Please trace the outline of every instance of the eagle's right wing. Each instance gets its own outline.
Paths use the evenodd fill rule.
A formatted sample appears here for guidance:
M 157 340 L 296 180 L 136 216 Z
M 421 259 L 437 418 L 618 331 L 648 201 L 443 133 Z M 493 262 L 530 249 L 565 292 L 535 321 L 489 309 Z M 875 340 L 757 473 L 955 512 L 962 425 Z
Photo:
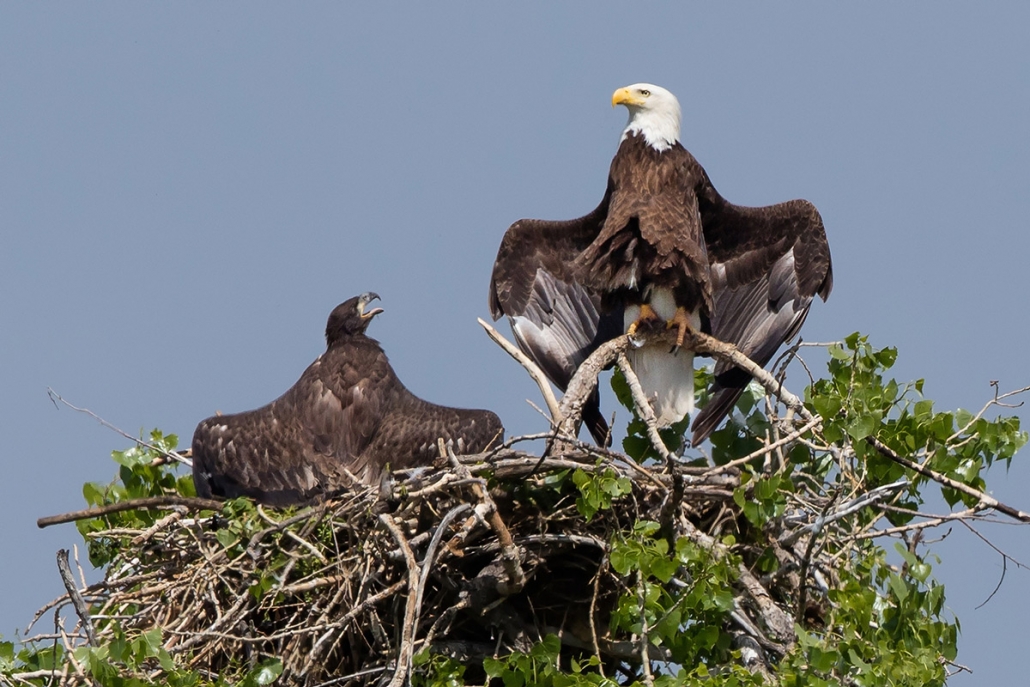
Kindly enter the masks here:
M 564 391 L 578 367 L 599 345 L 621 333 L 622 323 L 620 313 L 601 314 L 601 295 L 585 285 L 579 278 L 573 264 L 576 258 L 597 236 L 606 216 L 608 200 L 607 194 L 600 206 L 588 215 L 569 221 L 520 220 L 511 225 L 502 240 L 491 277 L 489 304 L 494 321 L 506 314 L 520 348 L 537 363 L 549 378 Z M 601 445 L 609 441 L 609 429 L 599 410 L 599 397 L 596 390 L 583 408 L 583 419 L 595 440 Z

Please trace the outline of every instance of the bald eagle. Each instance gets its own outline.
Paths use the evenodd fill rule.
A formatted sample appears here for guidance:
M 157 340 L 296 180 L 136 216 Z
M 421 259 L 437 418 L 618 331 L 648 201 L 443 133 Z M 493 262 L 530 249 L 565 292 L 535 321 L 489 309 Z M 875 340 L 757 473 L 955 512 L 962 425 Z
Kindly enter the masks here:
M 229 498 L 244 496 L 272 505 L 300 504 L 322 497 L 353 484 L 352 476 L 368 485 L 376 483 L 387 464 L 397 470 L 430 463 L 437 454 L 437 438 L 441 438 L 459 453 L 480 452 L 500 442 L 504 430 L 498 417 L 490 411 L 458 409 L 434 405 L 411 394 L 398 379 L 379 343 L 364 332 L 381 308 L 365 309 L 379 295 L 369 292 L 345 301 L 331 312 L 326 328 L 327 350 L 307 368 L 295 385 L 276 400 L 256 410 L 208 418 L 197 425 L 192 444 L 194 482 L 198 496 Z
M 502 240 L 492 274 L 488 301 L 495 320 L 506 314 L 519 345 L 563 391 L 580 364 L 600 344 L 624 332 L 633 336 L 657 329 L 676 328 L 678 347 L 646 343 L 628 355 L 662 427 L 675 423 L 694 410 L 693 353 L 682 347 L 686 331 L 699 329 L 736 346 L 761 366 L 767 364 L 781 344 L 797 335 L 817 294 L 825 301 L 832 288 L 832 265 L 823 223 L 817 209 L 807 200 L 795 200 L 767 207 L 743 207 L 728 202 L 716 191 L 704 169 L 679 141 L 681 112 L 677 98 L 664 88 L 642 83 L 615 90 L 611 104 L 627 106 L 630 116 L 611 166 L 604 198 L 593 212 L 572 221 L 519 220 L 510 226 Z M 716 365 L 712 399 L 694 420 L 692 444 L 702 443 L 732 409 L 751 377 L 741 370 L 720 362 Z M 606 442 L 608 431 L 595 394 L 584 407 L 583 420 L 597 442 Z

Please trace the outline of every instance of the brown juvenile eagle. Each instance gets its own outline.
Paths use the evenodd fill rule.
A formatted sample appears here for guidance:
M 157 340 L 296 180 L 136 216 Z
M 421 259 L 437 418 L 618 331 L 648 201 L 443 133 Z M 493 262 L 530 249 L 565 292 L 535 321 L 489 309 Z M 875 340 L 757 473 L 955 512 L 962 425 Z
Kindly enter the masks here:
M 605 195 L 597 208 L 582 218 L 567 221 L 521 220 L 509 227 L 500 245 L 491 280 L 489 302 L 494 319 L 507 314 L 519 345 L 563 391 L 581 362 L 602 343 L 624 332 L 631 334 L 666 327 L 678 329 L 680 345 L 688 328 L 698 329 L 735 345 L 761 366 L 767 363 L 781 344 L 797 334 L 817 293 L 825 301 L 832 288 L 831 258 L 821 216 L 809 201 L 795 200 L 767 207 L 747 207 L 731 204 L 716 191 L 704 169 L 679 141 L 681 111 L 676 97 L 662 87 L 641 83 L 616 90 L 611 104 L 627 106 L 630 118 L 611 166 Z M 694 410 L 693 352 L 654 343 L 632 351 L 629 357 L 662 427 L 678 421 Z M 713 396 L 694 421 L 692 444 L 702 443 L 732 409 L 751 376 L 721 362 L 715 368 Z M 603 443 L 609 434 L 595 394 L 584 407 L 583 418 L 596 441 Z
M 197 425 L 192 444 L 194 482 L 198 496 L 230 498 L 245 496 L 274 506 L 304 503 L 353 484 L 350 474 L 365 483 L 374 484 L 387 464 L 396 470 L 428 464 L 438 455 L 437 441 L 440 437 L 460 453 L 480 452 L 502 440 L 504 430 L 498 417 L 490 411 L 450 408 L 428 403 L 409 392 L 396 375 L 379 343 L 364 334 L 369 324 L 382 308 L 365 309 L 369 302 L 380 297 L 370 291 L 340 304 L 330 314 L 326 328 L 327 351 L 312 363 L 289 390 L 270 404 L 252 411 L 208 418 Z

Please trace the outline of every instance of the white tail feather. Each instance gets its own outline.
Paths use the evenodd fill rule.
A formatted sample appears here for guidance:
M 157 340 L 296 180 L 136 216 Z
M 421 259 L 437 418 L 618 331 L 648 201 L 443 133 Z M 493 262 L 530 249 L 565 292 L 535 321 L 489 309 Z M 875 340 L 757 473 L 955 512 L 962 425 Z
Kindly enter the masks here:
M 644 347 L 627 351 L 627 358 L 655 412 L 659 427 L 666 427 L 681 420 L 692 412 L 694 408 L 693 352 L 682 347 L 676 354 L 669 353 L 669 344 L 645 345 Z

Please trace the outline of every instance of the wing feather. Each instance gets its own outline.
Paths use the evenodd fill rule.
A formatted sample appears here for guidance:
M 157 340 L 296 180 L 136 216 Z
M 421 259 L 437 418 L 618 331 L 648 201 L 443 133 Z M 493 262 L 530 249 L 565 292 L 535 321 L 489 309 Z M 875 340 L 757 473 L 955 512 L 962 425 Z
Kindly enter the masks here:
M 518 345 L 561 390 L 565 389 L 580 364 L 602 343 L 618 335 L 621 328 L 621 312 L 601 313 L 601 295 L 581 279 L 574 262 L 596 237 L 606 217 L 609 197 L 607 193 L 600 205 L 588 215 L 570 221 L 520 220 L 509 227 L 501 243 L 491 278 L 489 302 L 493 318 L 508 317 Z M 595 440 L 602 444 L 608 439 L 608 427 L 599 411 L 599 396 L 595 393 L 584 406 L 583 418 Z
M 808 314 L 813 298 L 817 295 L 826 300 L 832 288 L 832 265 L 824 227 L 818 211 L 809 201 L 797 200 L 766 207 L 746 207 L 733 205 L 721 197 L 705 176 L 699 203 L 713 279 L 714 307 L 711 322 L 712 336 L 736 346 L 759 365 L 767 364 L 781 344 L 796 336 Z M 751 377 L 721 362 L 716 365 L 713 397 L 694 420 L 692 442 L 695 446 L 705 440 L 731 410 Z
M 332 488 L 350 482 L 345 471 L 370 442 L 386 401 L 382 381 L 390 371 L 384 355 L 373 342 L 372 346 L 357 346 L 347 350 L 331 349 L 312 364 L 286 393 L 266 406 L 238 414 L 212 417 L 199 424 L 193 437 L 194 479 L 198 495 L 231 498 L 246 496 L 271 505 L 286 505 L 306 502 L 322 495 Z

